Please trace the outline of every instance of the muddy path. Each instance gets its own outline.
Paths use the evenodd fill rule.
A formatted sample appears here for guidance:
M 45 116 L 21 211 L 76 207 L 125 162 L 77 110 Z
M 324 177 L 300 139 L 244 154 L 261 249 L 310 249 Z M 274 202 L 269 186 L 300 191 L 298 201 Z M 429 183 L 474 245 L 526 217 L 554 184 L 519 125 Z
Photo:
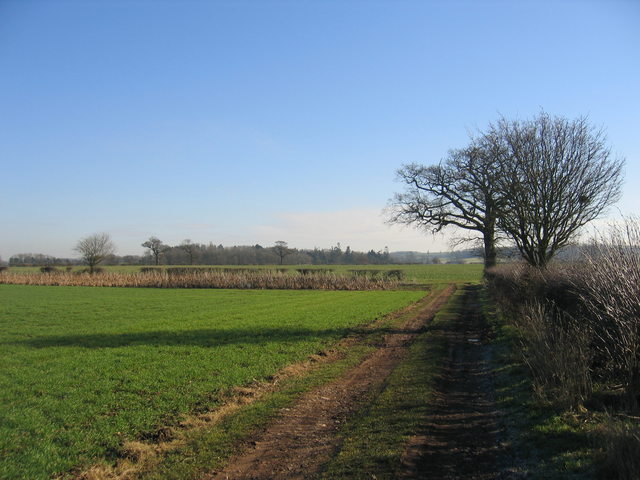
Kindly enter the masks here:
M 332 456 L 338 450 L 340 441 L 337 434 L 342 424 L 357 411 L 363 400 L 383 389 L 384 381 L 405 356 L 409 345 L 421 332 L 454 291 L 455 287 L 451 286 L 438 294 L 425 300 L 407 322 L 395 331 L 387 334 L 381 346 L 361 363 L 339 379 L 306 394 L 293 406 L 285 411 L 269 426 L 244 447 L 243 453 L 231 459 L 227 467 L 221 471 L 212 472 L 202 478 L 207 480 L 220 479 L 303 479 L 312 478 Z
M 405 479 L 454 479 L 477 480 L 520 478 L 514 472 L 504 468 L 503 460 L 505 453 L 500 441 L 502 435 L 500 417 L 494 401 L 494 389 L 490 361 L 491 357 L 490 332 L 482 313 L 479 295 L 481 286 L 467 286 L 455 319 L 447 329 L 441 329 L 437 332 L 448 342 L 448 356 L 445 360 L 430 414 L 421 431 L 410 441 L 404 456 L 404 467 L 399 477 Z

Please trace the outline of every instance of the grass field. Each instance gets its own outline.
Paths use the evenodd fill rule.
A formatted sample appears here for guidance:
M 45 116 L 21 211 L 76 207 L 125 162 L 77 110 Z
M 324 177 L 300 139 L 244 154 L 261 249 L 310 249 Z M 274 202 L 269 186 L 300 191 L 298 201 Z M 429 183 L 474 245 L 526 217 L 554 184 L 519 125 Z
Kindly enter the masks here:
M 287 364 L 300 361 L 349 333 L 352 329 L 418 299 L 425 292 L 407 291 L 359 292 L 310 291 L 178 290 L 66 287 L 0 286 L 0 479 L 45 479 L 116 456 L 124 440 L 153 437 L 161 426 L 175 424 L 185 415 L 211 408 L 236 386 L 267 378 Z

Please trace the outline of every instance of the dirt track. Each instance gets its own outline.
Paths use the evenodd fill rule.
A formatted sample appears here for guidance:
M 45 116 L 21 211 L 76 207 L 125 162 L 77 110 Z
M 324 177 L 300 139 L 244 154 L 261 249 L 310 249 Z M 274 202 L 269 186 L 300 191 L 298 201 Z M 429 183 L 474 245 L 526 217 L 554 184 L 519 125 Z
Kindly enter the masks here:
M 506 469 L 504 463 L 505 453 L 500 443 L 501 434 L 499 417 L 494 400 L 494 389 L 490 366 L 491 348 L 489 340 L 490 332 L 481 311 L 478 286 L 466 286 L 456 319 L 447 327 L 430 330 L 448 343 L 448 354 L 444 361 L 431 411 L 422 428 L 408 443 L 397 479 L 450 479 L 483 480 L 524 478 L 517 470 Z M 341 424 L 357 411 L 363 400 L 380 392 L 387 377 L 403 358 L 410 344 L 446 301 L 456 288 L 450 287 L 435 298 L 425 301 L 417 314 L 396 332 L 387 335 L 383 345 L 362 363 L 336 381 L 309 393 L 265 430 L 221 471 L 205 476 L 205 480 L 236 479 L 313 479 L 341 446 L 338 433 Z
M 478 480 L 521 478 L 501 466 L 503 454 L 500 443 L 501 431 L 498 412 L 495 405 L 492 377 L 490 366 L 491 348 L 489 344 L 489 329 L 482 314 L 478 287 L 465 287 L 463 303 L 451 328 L 437 331 L 448 342 L 449 348 L 431 412 L 421 432 L 411 439 L 404 456 L 404 470 L 399 477 L 405 479 L 455 479 Z
M 342 423 L 356 411 L 362 399 L 380 390 L 385 380 L 398 363 L 403 359 L 409 345 L 446 301 L 456 288 L 451 286 L 433 298 L 428 299 L 411 319 L 397 331 L 387 334 L 383 345 L 363 362 L 339 379 L 307 394 L 294 406 L 287 411 L 248 445 L 243 454 L 231 459 L 228 467 L 221 471 L 210 474 L 204 479 L 305 479 L 313 477 L 339 447 L 338 431 Z

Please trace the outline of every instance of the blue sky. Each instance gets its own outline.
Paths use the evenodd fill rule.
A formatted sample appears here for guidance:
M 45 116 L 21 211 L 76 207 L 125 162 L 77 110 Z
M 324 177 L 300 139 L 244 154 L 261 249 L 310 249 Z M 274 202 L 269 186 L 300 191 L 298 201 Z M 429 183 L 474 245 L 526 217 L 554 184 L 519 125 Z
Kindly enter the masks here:
M 0 165 L 3 181 L 0 190 L 0 256 L 5 260 L 15 253 L 37 252 L 70 257 L 77 239 L 95 232 L 110 232 L 121 254 L 142 254 L 141 243 L 153 234 L 171 245 L 183 241 L 270 245 L 281 239 L 298 248 L 329 247 L 339 242 L 358 250 L 380 249 L 433 251 L 447 248 L 445 238 L 385 225 L 382 210 L 401 185 L 395 181 L 395 170 L 406 162 L 437 163 L 450 148 L 463 147 L 471 133 L 502 116 L 527 119 L 541 110 L 571 118 L 587 114 L 594 125 L 605 127 L 612 150 L 627 161 L 624 196 L 618 206 L 623 213 L 633 213 L 640 204 L 640 2 L 628 1 L 388 1 L 63 1 L 0 0 Z

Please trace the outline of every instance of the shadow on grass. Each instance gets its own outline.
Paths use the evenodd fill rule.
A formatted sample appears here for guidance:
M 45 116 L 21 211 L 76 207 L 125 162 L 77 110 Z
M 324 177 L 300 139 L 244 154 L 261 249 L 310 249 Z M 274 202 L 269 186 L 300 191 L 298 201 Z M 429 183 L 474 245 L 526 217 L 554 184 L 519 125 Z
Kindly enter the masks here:
M 293 328 L 284 327 L 282 328 L 265 328 L 245 329 L 241 328 L 225 329 L 203 329 L 176 331 L 154 331 L 123 333 L 106 333 L 45 336 L 10 342 L 4 342 L 0 343 L 6 345 L 20 345 L 35 348 L 64 347 L 100 348 L 116 348 L 137 345 L 162 346 L 188 346 L 211 347 L 238 344 L 289 343 L 321 338 L 336 339 L 349 336 L 378 335 L 393 333 L 406 333 L 410 331 L 391 328 L 337 328 L 327 329 Z

